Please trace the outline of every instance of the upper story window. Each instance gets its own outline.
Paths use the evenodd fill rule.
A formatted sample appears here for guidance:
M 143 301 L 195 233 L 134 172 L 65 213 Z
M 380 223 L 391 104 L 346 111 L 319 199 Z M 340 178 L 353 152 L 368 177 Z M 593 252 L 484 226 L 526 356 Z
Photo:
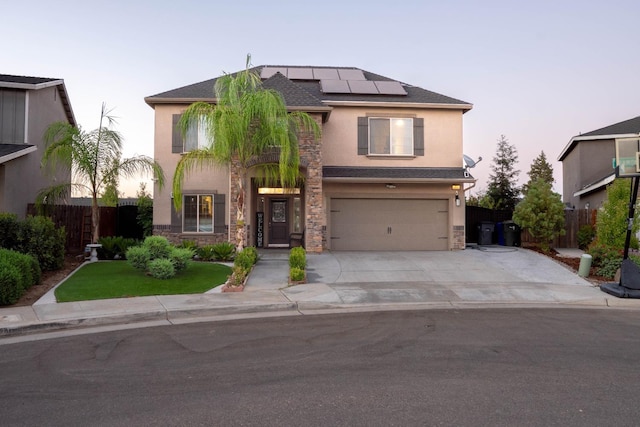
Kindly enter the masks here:
M 205 148 L 208 144 L 206 123 L 203 119 L 199 123 L 191 125 L 188 130 L 184 141 L 184 145 L 183 152 L 193 151 L 192 150 Z
M 369 154 L 376 155 L 413 155 L 413 119 L 409 118 L 381 118 L 369 117 Z
M 424 156 L 424 118 L 398 117 L 380 117 L 372 116 L 370 117 L 358 117 L 358 155 L 385 156 L 396 156 L 400 157 L 415 156 Z
M 181 115 L 176 113 L 173 117 L 172 151 L 172 153 L 182 153 L 198 149 L 206 148 L 209 144 L 206 122 L 203 120 L 191 126 L 184 137 L 178 125 Z
M 0 89 L 0 144 L 25 144 L 25 131 L 26 93 L 25 91 L 9 89 Z

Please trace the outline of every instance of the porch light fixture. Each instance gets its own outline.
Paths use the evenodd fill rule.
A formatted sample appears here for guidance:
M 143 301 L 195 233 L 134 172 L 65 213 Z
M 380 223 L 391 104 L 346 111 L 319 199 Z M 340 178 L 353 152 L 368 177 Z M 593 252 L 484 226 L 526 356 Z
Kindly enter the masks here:
M 387 187 L 385 188 L 391 189 L 395 189 L 396 187 L 396 185 L 395 184 L 388 183 L 384 185 Z
M 459 196 L 458 191 L 456 191 L 455 196 L 455 205 L 459 207 L 461 204 L 461 202 Z
M 458 184 L 453 184 L 451 187 L 452 190 L 460 190 L 461 188 L 462 187 Z

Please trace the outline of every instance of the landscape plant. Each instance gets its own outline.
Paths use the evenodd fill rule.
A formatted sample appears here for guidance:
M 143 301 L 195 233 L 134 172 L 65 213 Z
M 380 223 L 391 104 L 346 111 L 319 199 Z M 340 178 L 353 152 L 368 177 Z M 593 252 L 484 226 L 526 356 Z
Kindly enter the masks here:
M 219 261 L 229 261 L 233 260 L 235 254 L 236 248 L 232 243 L 226 241 L 215 244 L 212 248 L 213 254 L 215 259 Z
M 192 249 L 173 247 L 166 238 L 161 236 L 149 236 L 143 241 L 142 245 L 128 248 L 126 255 L 129 265 L 139 270 L 147 272 L 155 278 L 167 279 L 184 270 L 188 267 L 190 261 L 193 257 L 194 253 Z M 167 267 L 171 263 L 171 268 Z M 161 260 L 163 262 L 155 262 Z
M 539 179 L 531 184 L 523 200 L 517 205 L 513 214 L 513 221 L 521 227 L 528 230 L 531 235 L 539 241 L 543 252 L 548 253 L 550 250 L 550 243 L 556 236 L 565 234 L 564 226 L 565 222 L 564 207 L 560 195 L 552 191 L 551 184 L 541 179 Z
M 629 179 L 617 178 L 607 188 L 607 197 L 598 213 L 596 220 L 596 240 L 601 245 L 609 246 L 613 248 L 624 249 L 628 225 L 629 203 L 631 192 Z M 631 248 L 638 248 L 638 241 L 636 235 L 640 226 L 638 222 L 640 215 L 639 210 L 636 209 L 631 231 Z
M 99 225 L 100 221 L 100 210 L 98 204 L 98 199 L 108 185 L 114 185 L 120 176 L 129 178 L 144 172 L 151 173 L 160 187 L 164 186 L 164 175 L 160 165 L 148 156 L 138 156 L 122 159 L 122 136 L 110 127 L 116 122 L 110 111 L 103 103 L 100 115 L 99 126 L 94 130 L 87 132 L 67 122 L 55 122 L 48 127 L 44 135 L 45 147 L 42 159 L 42 166 L 49 172 L 55 173 L 61 169 L 71 171 L 72 182 L 59 182 L 40 191 L 35 203 L 41 210 L 46 205 L 51 205 L 70 196 L 72 189 L 89 194 L 92 200 L 91 206 L 92 220 L 92 243 L 97 243 L 100 237 Z
M 38 263 L 33 256 L 6 249 L 0 249 L 0 305 L 6 305 L 13 304 L 33 285 L 39 283 L 41 276 L 41 271 Z
M 306 252 L 304 248 L 300 247 L 295 247 L 290 250 L 289 257 L 289 278 L 290 282 L 301 282 L 305 280 L 306 272 Z
M 215 257 L 214 245 L 205 245 L 197 249 L 197 254 L 199 259 L 203 261 L 209 261 L 214 259 Z
M 231 184 L 235 187 L 236 201 L 236 248 L 239 253 L 246 245 L 246 192 L 249 168 L 255 168 L 256 174 L 267 183 L 289 187 L 296 185 L 300 179 L 298 139 L 302 133 L 309 133 L 317 138 L 320 134 L 320 127 L 309 113 L 298 111 L 288 111 L 281 94 L 274 90 L 264 88 L 259 74 L 250 67 L 250 56 L 247 56 L 246 69 L 235 74 L 226 74 L 216 80 L 214 91 L 215 104 L 200 101 L 190 105 L 182 115 L 179 124 L 184 136 L 195 127 L 204 127 L 208 141 L 207 147 L 190 151 L 182 155 L 175 170 L 173 182 L 174 206 L 178 212 L 182 207 L 182 188 L 186 175 L 196 167 L 210 166 L 235 169 L 237 179 Z M 255 165 L 255 157 L 278 150 L 278 162 Z

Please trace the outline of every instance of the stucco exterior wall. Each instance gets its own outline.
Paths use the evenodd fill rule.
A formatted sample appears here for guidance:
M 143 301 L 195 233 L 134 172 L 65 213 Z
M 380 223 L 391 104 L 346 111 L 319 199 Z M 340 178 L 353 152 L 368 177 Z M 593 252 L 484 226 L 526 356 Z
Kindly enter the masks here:
M 334 107 L 329 120 L 324 126 L 323 135 L 324 142 L 323 149 L 323 161 L 325 166 L 362 166 L 385 167 L 462 167 L 463 143 L 462 112 L 458 110 L 422 110 L 397 108 Z M 410 158 L 404 157 L 391 158 L 390 156 L 366 156 L 357 154 L 357 118 L 377 114 L 385 116 L 424 118 L 424 126 L 425 155 Z
M 44 174 L 40 167 L 42 156 L 44 152 L 44 133 L 49 125 L 58 121 L 67 121 L 67 117 L 59 97 L 57 86 L 42 89 L 27 91 L 26 102 L 26 126 L 25 143 L 37 146 L 37 151 L 28 154 L 10 161 L 3 165 L 4 175 L 0 182 L 3 187 L 1 194 L 3 198 L 2 211 L 16 214 L 21 218 L 26 217 L 27 205 L 35 202 L 37 193 L 43 188 L 59 183 L 70 181 L 70 172 L 61 170 L 52 176 Z
M 154 226 L 169 226 L 171 222 L 172 196 L 173 192 L 172 184 L 176 167 L 182 155 L 178 153 L 172 153 L 173 124 L 172 120 L 173 114 L 181 114 L 187 107 L 183 105 L 155 105 L 155 122 L 154 159 L 162 166 L 165 176 L 165 186 L 161 189 L 156 182 L 154 186 L 154 209 L 153 222 Z M 183 184 L 183 193 L 194 192 L 199 190 L 214 191 L 219 194 L 225 194 L 228 207 L 229 183 L 228 169 L 225 165 L 216 167 L 209 167 L 197 168 L 188 174 Z M 229 224 L 229 213 L 227 208 L 226 212 L 225 223 Z

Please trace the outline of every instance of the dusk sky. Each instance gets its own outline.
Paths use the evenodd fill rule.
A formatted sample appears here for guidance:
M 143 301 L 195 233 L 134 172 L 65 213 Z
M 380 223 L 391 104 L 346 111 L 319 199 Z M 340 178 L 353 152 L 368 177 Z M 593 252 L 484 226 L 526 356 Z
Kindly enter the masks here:
M 561 192 L 562 166 L 556 159 L 571 137 L 640 115 L 640 2 L 634 1 L 463 1 L 288 1 L 120 1 L 59 1 L 3 2 L 2 11 L 0 73 L 64 79 L 77 121 L 86 131 L 97 127 L 102 101 L 115 110 L 119 130 L 125 138 L 125 157 L 137 154 L 153 155 L 153 111 L 144 101 L 144 97 L 244 69 L 246 54 L 251 53 L 253 65 L 286 65 L 353 66 L 472 103 L 475 107 L 464 116 L 464 153 L 473 158 L 485 158 L 471 173 L 479 180 L 472 194 L 485 190 L 498 138 L 503 134 L 518 149 L 521 184 L 525 182 L 532 161 L 543 149 L 555 170 L 555 190 Z M 135 196 L 140 180 L 120 185 L 126 196 Z

